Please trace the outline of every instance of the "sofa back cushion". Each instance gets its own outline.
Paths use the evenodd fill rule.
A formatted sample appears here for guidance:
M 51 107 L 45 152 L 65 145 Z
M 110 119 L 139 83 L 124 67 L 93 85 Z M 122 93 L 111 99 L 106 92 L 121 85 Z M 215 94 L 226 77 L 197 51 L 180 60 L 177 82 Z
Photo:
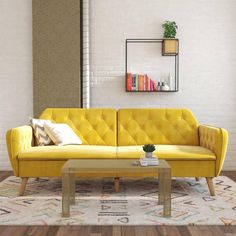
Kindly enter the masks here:
M 118 112 L 118 146 L 141 145 L 149 143 L 158 144 L 188 145 L 199 145 L 198 132 L 198 123 L 192 112 L 187 109 L 120 109 Z
M 46 119 L 50 120 L 54 123 L 64 123 L 68 124 L 79 137 L 82 141 L 83 144 L 88 145 L 100 145 L 115 146 L 117 143 L 117 131 L 116 129 L 117 125 L 116 114 L 116 110 L 110 109 L 95 109 L 66 108 L 48 108 L 43 111 L 40 117 L 42 119 Z

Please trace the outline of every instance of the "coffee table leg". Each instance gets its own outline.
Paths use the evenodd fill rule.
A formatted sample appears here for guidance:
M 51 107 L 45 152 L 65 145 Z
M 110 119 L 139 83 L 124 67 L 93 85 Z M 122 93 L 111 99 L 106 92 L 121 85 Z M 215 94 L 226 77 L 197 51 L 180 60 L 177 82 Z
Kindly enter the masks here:
M 169 169 L 165 169 L 163 173 L 163 185 L 164 205 L 163 213 L 164 217 L 170 217 L 171 215 L 171 170 Z
M 75 204 L 75 174 L 71 173 L 73 174 L 70 174 L 70 204 L 73 205 Z
M 63 173 L 62 176 L 62 217 L 69 217 L 70 215 L 70 178 L 69 174 Z
M 114 180 L 114 182 L 115 192 L 119 192 L 119 188 L 120 182 L 119 183 L 120 179 L 119 177 L 115 177 Z
M 158 174 L 158 186 L 159 184 L 158 191 L 158 203 L 159 205 L 163 205 L 164 201 L 164 197 L 163 192 L 164 192 L 163 185 L 164 185 L 163 180 L 163 176 L 164 178 L 163 174 L 163 170 L 161 169 L 159 169 Z

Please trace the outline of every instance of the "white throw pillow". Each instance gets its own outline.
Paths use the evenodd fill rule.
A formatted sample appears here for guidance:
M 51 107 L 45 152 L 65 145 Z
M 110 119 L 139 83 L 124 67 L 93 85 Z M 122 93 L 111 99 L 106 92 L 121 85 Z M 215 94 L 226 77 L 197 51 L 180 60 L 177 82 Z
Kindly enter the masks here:
M 82 142 L 81 140 L 67 124 L 56 124 L 50 123 L 52 124 L 45 124 L 44 128 L 49 137 L 51 138 L 54 143 L 55 144 L 59 146 L 68 145 L 75 145 L 82 144 Z
M 33 128 L 34 132 L 34 133 L 36 140 L 37 145 L 42 146 L 44 145 L 48 145 L 52 143 L 52 141 L 45 131 L 44 126 L 46 124 L 51 124 L 51 122 L 50 120 L 36 119 L 30 117 L 30 123 Z

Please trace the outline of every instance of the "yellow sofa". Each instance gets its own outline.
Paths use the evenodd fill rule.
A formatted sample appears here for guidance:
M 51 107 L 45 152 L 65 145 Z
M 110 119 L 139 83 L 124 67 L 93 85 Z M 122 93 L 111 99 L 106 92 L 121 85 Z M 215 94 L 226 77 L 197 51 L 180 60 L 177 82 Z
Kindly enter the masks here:
M 9 130 L 6 135 L 8 151 L 12 167 L 15 175 L 21 177 L 22 181 L 20 189 L 20 195 L 24 194 L 26 184 L 29 177 L 56 177 L 61 175 L 61 169 L 67 159 L 88 158 L 139 158 L 143 154 L 142 145 L 148 143 L 152 143 L 156 145 L 156 150 L 154 153 L 160 158 L 166 159 L 172 168 L 172 177 L 206 177 L 211 195 L 215 195 L 212 178 L 219 175 L 223 165 L 227 148 L 228 136 L 225 129 L 204 125 L 199 125 L 192 112 L 187 109 L 121 109 L 117 111 L 113 109 L 98 109 L 60 108 L 48 108 L 40 116 L 41 119 L 48 119 L 56 123 L 67 123 L 82 140 L 84 145 L 52 146 L 35 146 L 32 127 L 27 125 L 15 128 Z

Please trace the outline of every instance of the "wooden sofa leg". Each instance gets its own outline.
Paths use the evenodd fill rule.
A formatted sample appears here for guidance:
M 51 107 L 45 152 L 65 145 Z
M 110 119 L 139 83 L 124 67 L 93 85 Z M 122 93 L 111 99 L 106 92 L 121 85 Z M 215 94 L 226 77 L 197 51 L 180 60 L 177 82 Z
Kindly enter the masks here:
M 28 180 L 28 177 L 22 177 L 22 178 L 19 191 L 19 196 L 23 196 L 25 191 Z
M 195 179 L 198 183 L 200 181 L 200 177 L 195 177 Z
M 213 182 L 213 178 L 211 177 L 206 177 L 206 180 L 208 185 L 209 191 L 211 196 L 215 196 L 215 191 Z
M 114 180 L 114 182 L 115 192 L 119 192 L 119 188 L 120 182 L 119 184 L 120 178 L 119 177 L 115 177 Z

